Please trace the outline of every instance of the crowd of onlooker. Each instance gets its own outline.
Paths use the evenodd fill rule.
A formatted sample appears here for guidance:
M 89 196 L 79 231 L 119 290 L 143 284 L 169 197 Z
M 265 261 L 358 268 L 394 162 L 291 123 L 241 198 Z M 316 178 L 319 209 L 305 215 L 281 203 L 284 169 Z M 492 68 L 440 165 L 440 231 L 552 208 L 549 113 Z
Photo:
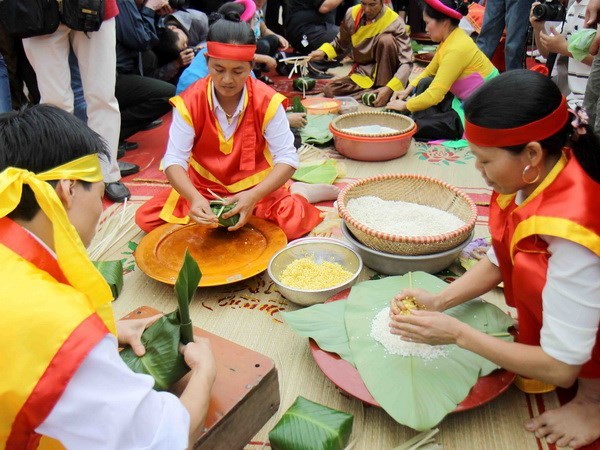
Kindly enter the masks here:
M 53 34 L 20 39 L 12 38 L 0 21 L 0 111 L 19 108 L 27 103 L 51 103 L 75 114 L 103 137 L 111 151 L 111 158 L 102 162 L 107 197 L 114 201 L 124 201 L 130 194 L 120 177 L 140 170 L 137 166 L 119 161 L 126 151 L 136 149 L 139 144 L 127 140 L 138 131 L 158 126 L 163 115 L 170 110 L 169 98 L 175 95 L 178 82 L 185 69 L 191 67 L 184 77 L 186 86 L 205 71 L 202 60 L 198 70 L 192 63 L 197 55 L 203 55 L 209 24 L 209 16 L 223 6 L 224 0 L 105 0 L 104 21 L 98 31 L 87 33 L 70 29 L 62 23 Z M 553 54 L 559 55 L 553 74 L 572 107 L 582 106 L 593 57 L 588 54 L 576 59 L 569 50 L 568 39 L 584 27 L 584 16 L 588 0 L 570 0 L 565 17 L 545 17 L 535 13 L 540 4 L 531 0 L 486 0 L 484 17 L 470 18 L 472 23 L 478 21 L 476 44 L 486 57 L 496 63 L 499 55 L 505 70 L 524 67 L 527 43 L 535 44 L 535 56 L 543 61 Z M 330 78 L 327 69 L 339 64 L 339 58 L 328 58 L 318 51 L 324 44 L 335 43 L 337 37 L 352 32 L 343 28 L 345 12 L 357 3 L 350 0 L 268 0 L 237 0 L 241 15 L 251 26 L 257 38 L 254 76 L 268 84 L 273 83 L 267 74 L 274 69 L 286 70 L 278 61 L 288 53 L 312 55 L 311 75 L 316 78 Z M 417 0 L 391 2 L 387 6 L 396 11 L 414 33 L 425 31 L 425 26 Z M 375 101 L 375 106 L 384 106 L 393 93 L 391 89 Z

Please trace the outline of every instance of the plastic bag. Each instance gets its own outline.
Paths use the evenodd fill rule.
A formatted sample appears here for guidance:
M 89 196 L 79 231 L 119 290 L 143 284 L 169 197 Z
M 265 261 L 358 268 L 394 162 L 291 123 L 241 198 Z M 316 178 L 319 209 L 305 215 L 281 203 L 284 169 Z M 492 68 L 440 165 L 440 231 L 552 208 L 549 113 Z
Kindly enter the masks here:
M 589 48 L 591 44 L 595 38 L 596 34 L 596 30 L 592 29 L 584 28 L 574 33 L 569 37 L 568 42 L 568 50 L 577 61 L 582 61 L 589 53 Z

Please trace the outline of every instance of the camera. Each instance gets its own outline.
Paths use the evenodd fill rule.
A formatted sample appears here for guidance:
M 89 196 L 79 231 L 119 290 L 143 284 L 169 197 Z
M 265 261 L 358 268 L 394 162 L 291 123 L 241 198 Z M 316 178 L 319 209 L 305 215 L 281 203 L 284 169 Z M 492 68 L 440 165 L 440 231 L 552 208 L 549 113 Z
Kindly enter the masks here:
M 179 10 L 187 8 L 187 0 L 169 0 L 168 2 L 170 7 L 176 10 Z
M 558 0 L 539 0 L 542 2 L 533 8 L 532 13 L 533 17 L 538 21 L 564 21 L 566 17 L 566 9 L 564 5 Z

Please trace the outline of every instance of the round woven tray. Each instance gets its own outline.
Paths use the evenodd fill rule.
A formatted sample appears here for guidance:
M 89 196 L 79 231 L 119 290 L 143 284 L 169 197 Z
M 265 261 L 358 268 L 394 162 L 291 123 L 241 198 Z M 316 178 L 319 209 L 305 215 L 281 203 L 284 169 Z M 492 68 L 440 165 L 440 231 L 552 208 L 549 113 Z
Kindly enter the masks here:
M 335 130 L 346 135 L 368 137 L 377 137 L 394 136 L 406 133 L 415 128 L 415 122 L 409 117 L 400 114 L 376 111 L 360 111 L 341 115 L 333 119 L 330 126 Z M 377 125 L 394 129 L 398 131 L 372 134 L 370 133 L 363 133 L 348 131 L 348 128 L 369 125 Z
M 360 242 L 369 247 L 387 253 L 402 255 L 425 255 L 445 251 L 457 246 L 467 239 L 474 228 L 477 212 L 475 204 L 466 194 L 454 187 L 440 180 L 420 175 L 396 174 L 388 174 L 362 179 L 347 186 L 341 191 L 338 197 L 338 203 L 339 215 L 345 222 L 348 228 Z M 455 215 L 465 222 L 464 226 L 451 232 L 433 236 L 410 236 L 394 235 L 375 230 L 366 226 L 351 216 L 347 209 L 348 200 L 364 196 L 375 196 L 385 200 L 410 202 L 439 209 Z

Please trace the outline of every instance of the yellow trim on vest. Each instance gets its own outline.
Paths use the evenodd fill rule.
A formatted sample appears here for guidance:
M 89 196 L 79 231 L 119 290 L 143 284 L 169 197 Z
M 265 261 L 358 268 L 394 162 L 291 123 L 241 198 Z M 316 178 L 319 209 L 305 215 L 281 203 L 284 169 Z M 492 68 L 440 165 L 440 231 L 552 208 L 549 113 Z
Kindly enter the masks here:
M 404 88 L 402 81 L 395 77 L 392 77 L 388 83 L 385 85 L 394 91 L 397 91 L 405 89 Z
M 353 35 L 352 33 L 351 39 L 353 46 L 357 46 L 363 41 L 374 37 L 380 34 L 394 22 L 398 18 L 398 14 L 391 9 L 385 6 L 386 10 L 382 16 L 374 22 L 359 27 Z M 355 19 L 359 9 L 363 6 L 359 5 L 352 8 L 352 14 Z
M 497 198 L 496 197 L 496 202 L 499 206 L 503 210 L 512 203 L 513 199 L 515 198 L 516 194 L 499 194 Z
M 334 59 L 337 55 L 337 53 L 334 47 L 329 43 L 323 43 L 318 49 L 318 50 L 322 50 L 326 55 L 329 60 L 330 60 Z
M 66 448 L 57 440 L 51 438 L 47 436 L 42 436 L 39 442 L 39 444 L 37 450 L 62 450 Z
M 188 110 L 185 104 L 183 99 L 179 96 L 175 96 L 169 100 L 170 104 L 174 107 L 187 124 L 193 127 L 193 121 L 191 115 Z
M 269 123 L 273 118 L 276 113 L 278 108 L 283 102 L 287 98 L 282 94 L 276 93 L 271 99 L 267 108 L 264 118 L 262 126 L 262 130 L 263 134 L 264 134 Z
M 188 224 L 191 219 L 187 216 L 183 218 L 175 216 L 174 211 L 180 198 L 180 194 L 174 189 L 172 189 L 159 215 L 161 219 L 168 223 L 184 224 Z
M 545 235 L 562 238 L 580 244 L 600 257 L 600 236 L 591 230 L 586 228 L 581 225 L 564 218 L 549 217 L 541 216 L 532 216 L 518 224 L 515 230 L 510 244 L 511 260 L 513 259 L 517 244 L 522 240 L 530 236 L 537 235 Z
M 253 187 L 265 179 L 273 167 L 268 168 L 249 177 L 229 185 L 225 185 L 211 173 L 197 162 L 194 158 L 190 158 L 189 164 L 196 172 L 206 179 L 222 186 L 230 193 L 236 193 Z

